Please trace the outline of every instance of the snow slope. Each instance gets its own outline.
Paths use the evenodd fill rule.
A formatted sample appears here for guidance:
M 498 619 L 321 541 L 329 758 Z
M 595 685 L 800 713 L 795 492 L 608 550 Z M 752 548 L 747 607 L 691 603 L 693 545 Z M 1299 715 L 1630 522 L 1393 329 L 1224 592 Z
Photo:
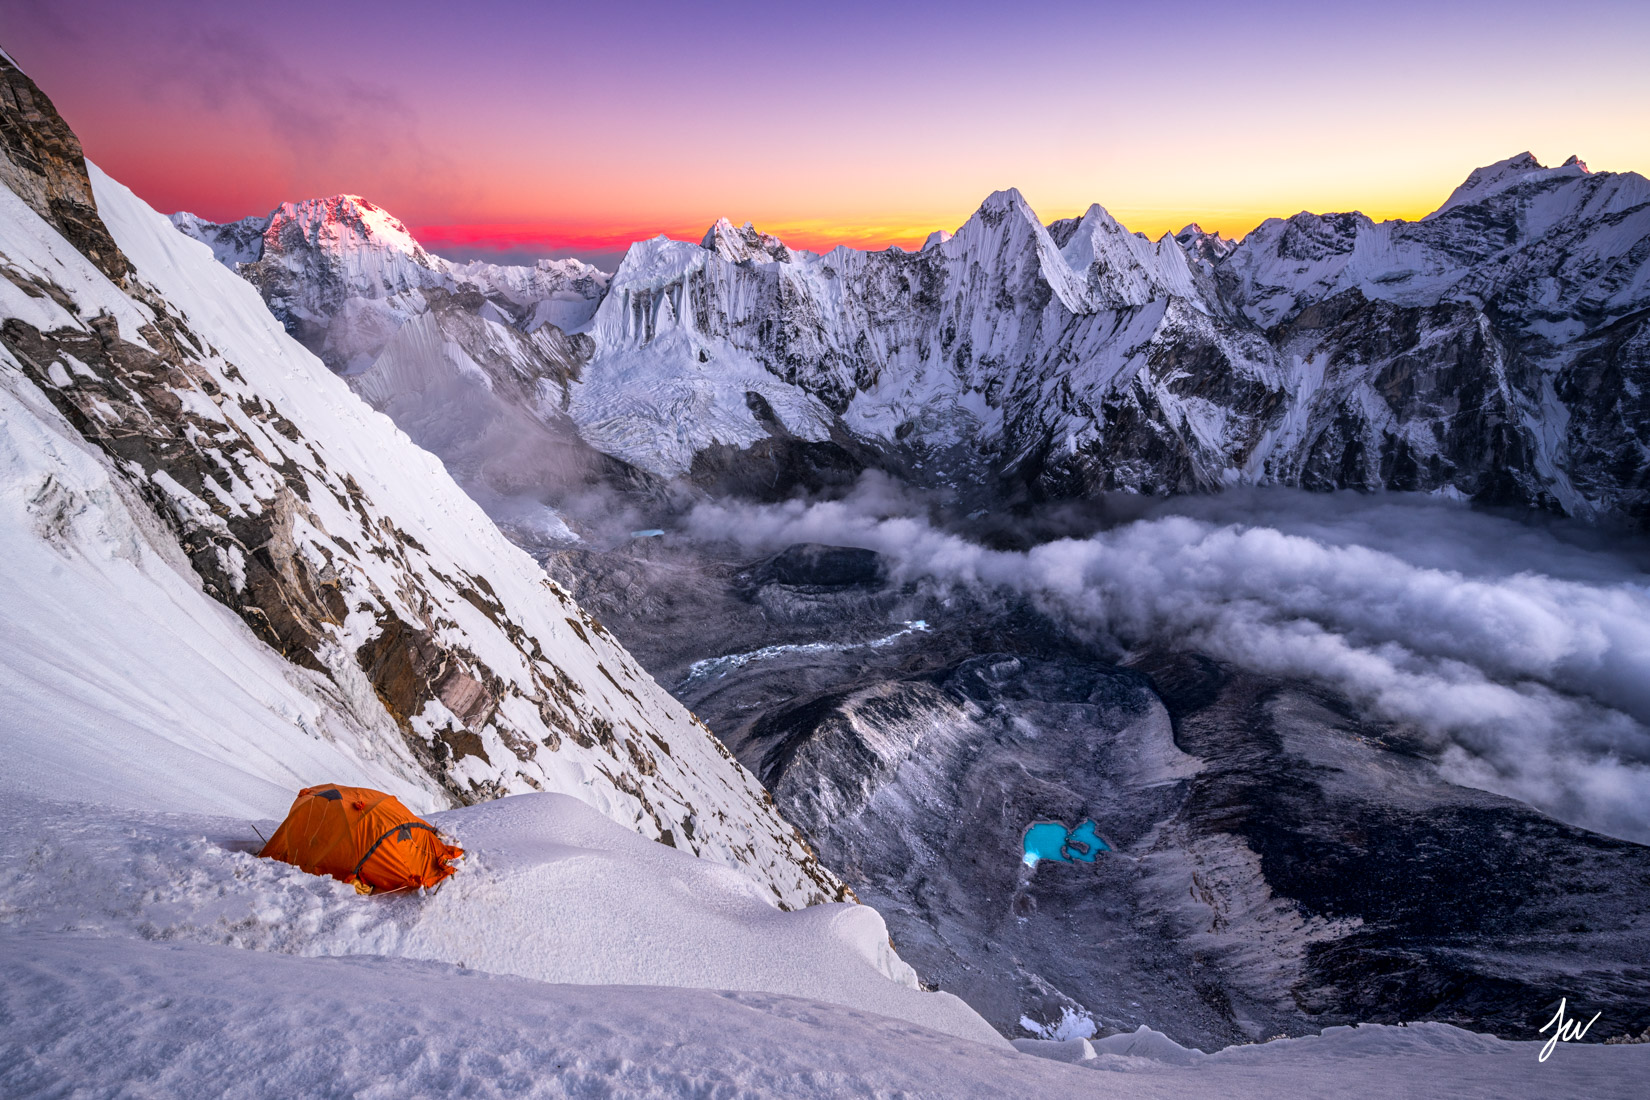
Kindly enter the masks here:
M 116 182 L 70 163 L 96 204 L 84 224 L 108 235 L 103 261 L 119 285 L 13 191 L 0 189 L 0 379 L 6 399 L 5 502 L 10 511 L 6 645 L 14 663 L 3 674 L 24 719 L 0 731 L 8 759 L 26 762 L 0 780 L 13 789 L 49 774 L 72 774 L 141 806 L 281 814 L 297 786 L 352 777 L 437 805 L 542 789 L 574 795 L 632 829 L 750 873 L 776 903 L 794 907 L 843 895 L 756 781 L 593 620 L 502 534 L 439 465 L 289 337 L 252 288 Z M 64 707 L 38 689 L 43 677 L 63 692 Z
M 0 737 L 7 760 L 0 782 L 10 793 L 56 789 L 70 775 L 79 796 L 98 803 L 161 810 L 191 806 L 204 811 L 266 816 L 298 788 L 322 775 L 392 791 L 421 811 L 447 805 L 447 797 L 417 765 L 388 718 L 369 724 L 338 703 L 334 686 L 262 645 L 230 610 L 204 594 L 186 559 L 145 504 L 21 374 L 0 370 L 0 656 L 0 698 L 7 700 L 7 720 Z
M 1510 1043 L 1438 1025 L 1333 1029 L 1322 1036 L 1200 1054 L 1148 1031 L 1064 1044 L 1004 1043 L 955 999 L 902 985 L 879 918 L 863 906 L 834 905 L 781 914 L 733 872 L 644 841 L 569 798 L 547 795 L 507 799 L 435 816 L 471 853 L 465 869 L 433 895 L 362 899 L 349 887 L 253 857 L 249 822 L 196 815 L 105 812 L 23 798 L 0 812 L 0 947 L 12 961 L 0 990 L 0 1087 L 9 1095 L 148 1095 L 845 1096 L 1384 1096 L 1506 1097 L 1552 1093 L 1625 1098 L 1650 1062 L 1650 1046 L 1567 1046 L 1542 1065 L 1537 1042 Z
M 781 993 L 852 1006 L 992 1045 L 1005 1045 L 987 1023 L 953 995 L 922 992 L 912 971 L 893 953 L 882 918 L 870 907 L 840 902 L 787 913 L 773 907 L 760 889 L 736 871 L 641 838 L 569 796 L 522 795 L 430 816 L 468 852 L 461 872 L 431 896 L 388 897 L 364 903 L 351 887 L 249 854 L 276 824 L 190 814 L 145 814 L 18 798 L 10 817 L 0 894 L 6 932 L 57 930 L 315 956 L 371 955 L 452 963 L 480 971 L 557 983 L 658 985 Z

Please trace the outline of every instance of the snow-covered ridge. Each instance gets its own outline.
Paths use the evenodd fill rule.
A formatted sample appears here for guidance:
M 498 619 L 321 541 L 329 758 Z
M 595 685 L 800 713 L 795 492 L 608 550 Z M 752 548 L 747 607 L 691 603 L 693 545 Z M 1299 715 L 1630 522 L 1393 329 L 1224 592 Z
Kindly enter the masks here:
M 21 710 L 5 732 L 11 782 L 66 772 L 148 808 L 201 807 L 278 817 L 297 785 L 358 780 L 410 793 L 424 806 L 543 790 L 570 794 L 636 831 L 745 871 L 775 903 L 798 907 L 842 893 L 750 775 L 591 618 L 503 535 L 445 471 L 285 333 L 254 290 L 116 182 L 76 164 L 97 205 L 88 215 L 118 248 L 117 284 L 9 189 L 0 189 L 0 379 L 5 397 L 4 493 L 15 560 L 38 565 L 33 581 L 12 577 L 20 598 L 2 601 L 14 689 L 43 674 L 39 654 L 59 655 L 50 678 L 79 709 L 60 710 L 47 698 Z M 154 657 L 128 635 L 154 633 Z M 73 723 L 117 731 L 109 742 Z
M 395 216 L 358 195 L 340 195 L 283 204 L 266 216 L 215 225 L 183 212 L 172 215 L 172 223 L 182 232 L 211 246 L 219 260 L 254 281 L 288 329 L 337 371 L 365 371 L 399 325 L 429 310 L 432 300 L 469 293 L 482 298 L 475 306 L 488 319 L 528 335 L 546 323 L 571 331 L 585 324 L 605 289 L 608 275 L 578 260 L 543 260 L 529 267 L 455 262 L 429 254 Z M 333 318 L 343 317 L 342 333 L 328 334 Z
M 1499 192 L 1524 183 L 1562 179 L 1589 174 L 1589 169 L 1579 158 L 1573 155 L 1557 168 L 1550 169 L 1540 164 L 1532 154 L 1525 152 L 1491 165 L 1475 169 L 1430 218 L 1453 207 L 1482 201 Z
M 1192 226 L 1154 242 L 1128 232 L 1100 207 L 1044 227 L 1016 190 L 997 192 L 954 234 L 935 234 L 917 254 L 836 249 L 822 255 L 734 248 L 742 232 L 720 222 L 699 247 L 660 240 L 633 245 L 589 331 L 596 342 L 568 410 L 594 445 L 665 477 L 689 474 L 696 456 L 715 445 L 749 448 L 781 433 L 808 441 L 842 430 L 895 458 L 885 459 L 901 475 L 966 485 L 994 473 L 1033 481 L 1049 496 L 1083 496 L 1104 489 L 1175 493 L 1241 483 L 1428 491 L 1615 521 L 1650 522 L 1650 499 L 1637 476 L 1650 453 L 1644 383 L 1650 359 L 1642 312 L 1650 303 L 1650 183 L 1635 173 L 1590 172 L 1576 159 L 1549 169 L 1525 155 L 1476 171 L 1438 212 L 1419 222 L 1375 222 L 1356 212 L 1271 219 L 1237 243 Z
M 1186 492 L 1243 483 L 1427 491 L 1614 521 L 1646 522 L 1650 494 L 1631 474 L 1650 452 L 1642 311 L 1650 301 L 1650 183 L 1635 173 L 1590 172 L 1577 158 L 1550 169 L 1525 154 L 1476 170 L 1437 212 L 1418 222 L 1375 222 L 1357 212 L 1270 219 L 1237 243 L 1191 226 L 1154 242 L 1125 229 L 1100 206 L 1045 226 L 1016 190 L 993 193 L 955 234 L 934 233 L 919 252 L 797 251 L 753 227 L 720 219 L 698 244 L 659 238 L 634 244 L 608 284 L 587 286 L 573 315 L 551 318 L 542 299 L 524 327 L 549 322 L 589 336 L 555 378 L 570 425 L 585 444 L 663 479 L 691 476 L 702 455 L 718 470 L 748 454 L 757 466 L 788 447 L 848 467 L 871 462 L 924 482 L 975 484 L 1005 475 L 1051 496 L 1085 496 L 1097 491 Z M 332 278 L 312 265 L 283 269 L 267 258 L 245 269 L 275 310 L 337 369 L 366 370 L 394 329 L 425 305 L 393 278 Z M 463 307 L 519 331 L 522 311 L 494 294 Z M 405 241 L 385 253 L 426 275 Z M 493 287 L 534 278 L 492 272 Z M 339 305 L 326 288 L 353 286 Z

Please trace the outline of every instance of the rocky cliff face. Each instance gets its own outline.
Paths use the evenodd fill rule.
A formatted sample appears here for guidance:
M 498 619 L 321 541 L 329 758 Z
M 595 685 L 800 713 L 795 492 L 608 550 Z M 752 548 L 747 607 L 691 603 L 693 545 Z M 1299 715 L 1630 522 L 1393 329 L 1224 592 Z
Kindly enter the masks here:
M 353 397 L 319 362 L 287 337 L 254 292 L 127 191 L 82 161 L 72 135 L 28 77 L 0 58 L 0 131 L 5 137 L 0 206 L 0 370 L 8 390 L 50 407 L 105 461 L 109 476 L 150 507 L 207 594 L 233 611 L 255 638 L 323 682 L 339 716 L 458 803 L 519 791 L 554 790 L 575 795 L 642 833 L 746 870 L 780 904 L 800 906 L 842 893 L 761 789 L 697 720 L 661 690 L 608 633 L 503 537 L 432 459 Z M 97 507 L 47 480 L 13 488 L 71 515 Z

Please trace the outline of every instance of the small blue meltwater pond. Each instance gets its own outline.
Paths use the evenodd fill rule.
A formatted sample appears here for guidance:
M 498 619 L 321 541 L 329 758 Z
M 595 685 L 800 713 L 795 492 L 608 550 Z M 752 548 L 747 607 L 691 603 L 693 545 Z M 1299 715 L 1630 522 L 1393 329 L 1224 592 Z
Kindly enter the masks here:
M 1041 860 L 1094 862 L 1098 853 L 1111 850 L 1107 844 L 1098 837 L 1093 820 L 1085 820 L 1069 831 L 1062 823 L 1051 821 L 1034 822 L 1025 830 L 1023 842 L 1023 863 L 1033 868 Z

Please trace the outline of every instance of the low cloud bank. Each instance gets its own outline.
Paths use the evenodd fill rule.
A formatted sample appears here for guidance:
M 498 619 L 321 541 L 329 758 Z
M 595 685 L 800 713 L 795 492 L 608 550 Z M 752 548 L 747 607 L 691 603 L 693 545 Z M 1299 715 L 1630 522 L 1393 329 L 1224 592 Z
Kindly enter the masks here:
M 1539 528 L 1427 498 L 1260 491 L 1149 506 L 1137 518 L 1021 551 L 994 550 L 930 522 L 922 499 L 879 479 L 868 479 L 843 501 L 765 506 L 703 504 L 685 521 L 690 534 L 764 551 L 803 541 L 866 547 L 886 555 L 895 579 L 1023 592 L 1047 612 L 1129 643 L 1177 642 L 1254 671 L 1330 684 L 1380 718 L 1411 724 L 1431 737 L 1442 751 L 1442 772 L 1453 781 L 1517 797 L 1562 820 L 1620 837 L 1650 843 L 1650 577 L 1642 568 L 1643 544 L 1613 547 L 1604 536 L 1567 527 Z

